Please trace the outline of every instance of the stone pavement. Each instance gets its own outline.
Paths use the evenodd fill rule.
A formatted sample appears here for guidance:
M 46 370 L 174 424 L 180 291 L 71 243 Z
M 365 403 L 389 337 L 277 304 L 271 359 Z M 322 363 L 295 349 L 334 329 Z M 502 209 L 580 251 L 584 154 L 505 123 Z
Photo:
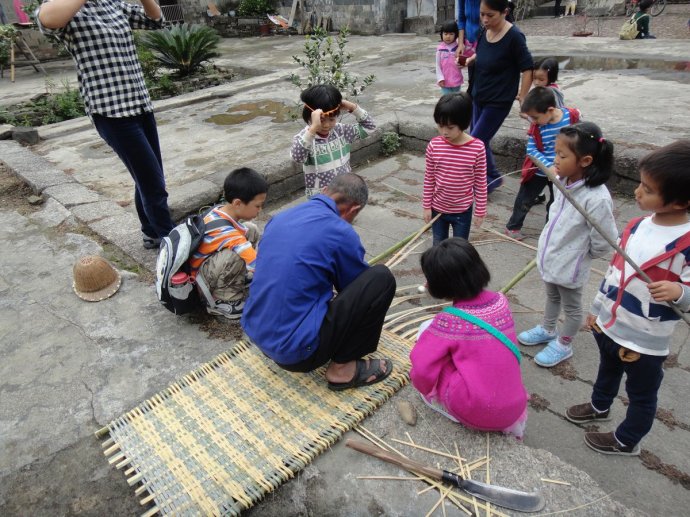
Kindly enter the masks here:
M 148 271 L 156 254 L 142 250 L 131 204 L 131 179 L 84 119 L 41 130 L 46 140 L 29 151 L 12 142 L 0 142 L 0 160 L 48 199 L 40 210 L 28 207 L 6 171 L 2 173 L 1 239 L 6 244 L 0 252 L 0 327 L 3 361 L 0 365 L 0 515 L 133 514 L 142 510 L 121 474 L 106 464 L 92 432 L 227 348 L 240 333 L 237 325 L 202 316 L 180 319 L 157 305 Z M 523 444 L 494 434 L 490 436 L 491 482 L 528 490 L 540 488 L 548 501 L 545 511 L 558 511 L 597 501 L 577 511 L 584 515 L 683 515 L 690 500 L 690 408 L 685 397 L 690 383 L 689 329 L 679 324 L 661 392 L 658 420 L 642 446 L 646 453 L 640 458 L 605 457 L 588 450 L 582 441 L 582 429 L 563 420 L 565 407 L 588 399 L 598 362 L 592 337 L 581 332 L 574 358 L 555 370 L 542 370 L 530 360 L 535 351 L 523 348 L 525 381 L 532 398 L 527 434 Z M 224 173 L 238 165 L 251 165 L 270 175 L 272 201 L 260 222 L 287 203 L 299 202 L 300 171 L 287 161 L 287 143 L 302 123 L 285 119 L 299 94 L 283 80 L 291 69 L 290 57 L 304 44 L 302 38 L 224 40 L 221 63 L 268 74 L 156 104 L 173 210 L 179 216 L 217 198 Z M 421 150 L 434 131 L 430 113 L 438 93 L 433 86 L 433 39 L 396 34 L 388 37 L 351 38 L 356 73 L 376 72 L 377 81 L 359 101 L 374 114 L 383 129 L 357 149 L 353 158 L 371 185 L 372 201 L 355 223 L 371 258 L 421 226 L 419 200 L 424 159 L 408 151 L 380 161 L 378 137 L 384 129 L 400 131 L 408 149 Z M 603 38 L 582 40 L 532 36 L 529 43 L 535 54 L 569 56 L 613 64 L 614 70 L 573 70 L 562 74 L 566 97 L 602 126 L 619 148 L 619 162 L 632 161 L 649 148 L 689 135 L 690 76 L 671 69 L 690 55 L 688 41 L 622 42 Z M 415 515 L 426 513 L 439 498 L 416 482 L 356 479 L 365 475 L 399 475 L 398 469 L 345 448 L 341 442 L 248 513 L 260 515 Z M 423 407 L 412 388 L 406 387 L 363 424 L 384 439 L 405 439 L 407 431 L 414 441 L 439 450 L 457 443 L 466 458 L 486 455 L 486 435 L 459 428 Z M 97 305 L 83 302 L 71 293 L 71 267 L 80 255 L 102 251 L 127 272 L 120 293 Z M 472 235 L 492 272 L 492 287 L 500 288 L 532 258 L 534 251 L 483 231 Z M 518 330 L 539 322 L 544 290 L 534 270 L 510 292 Z M 524 125 L 513 113 L 496 141 L 503 170 L 514 170 L 520 159 Z M 518 182 L 512 177 L 492 196 L 487 226 L 500 231 L 509 213 Z M 416 286 L 421 282 L 416 253 L 394 269 L 399 286 Z M 421 415 L 414 428 L 401 423 L 394 402 L 409 399 Z M 537 206 L 526 221 L 527 244 L 535 245 L 545 213 Z M 616 199 L 620 224 L 638 212 L 633 202 L 625 196 Z M 668 70 L 615 68 L 630 63 L 653 66 L 672 62 Z M 584 299 L 591 299 L 600 278 L 593 273 Z M 438 458 L 404 449 L 416 459 L 434 464 Z M 638 98 L 650 99 L 650 109 L 630 110 Z M 567 480 L 571 486 L 547 484 L 540 478 Z M 623 415 L 624 405 L 614 404 L 614 422 Z M 634 178 L 616 184 L 628 190 Z M 447 506 L 449 516 L 460 512 Z M 593 267 L 605 270 L 604 260 Z

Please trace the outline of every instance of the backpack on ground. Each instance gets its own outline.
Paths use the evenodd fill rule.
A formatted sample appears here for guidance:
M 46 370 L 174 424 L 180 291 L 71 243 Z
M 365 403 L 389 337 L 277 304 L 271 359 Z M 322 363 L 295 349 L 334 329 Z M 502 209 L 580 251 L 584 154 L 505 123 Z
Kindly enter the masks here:
M 644 14 L 636 19 L 634 14 L 630 19 L 625 21 L 619 32 L 619 38 L 622 40 L 629 40 L 636 39 L 639 33 L 638 26 L 638 22 L 641 18 L 645 16 L 649 16 L 648 14 Z
M 189 259 L 198 248 L 207 232 L 227 226 L 232 223 L 223 219 L 217 219 L 207 224 L 203 221 L 206 214 L 186 217 L 185 221 L 175 227 L 167 236 L 162 239 L 157 260 L 155 285 L 158 299 L 167 310 L 179 315 L 189 313 L 201 305 L 203 300 L 207 305 L 213 305 L 214 300 L 202 276 L 198 273 L 195 280 L 188 278 L 186 282 L 173 285 L 173 277 L 179 272 L 190 273 Z

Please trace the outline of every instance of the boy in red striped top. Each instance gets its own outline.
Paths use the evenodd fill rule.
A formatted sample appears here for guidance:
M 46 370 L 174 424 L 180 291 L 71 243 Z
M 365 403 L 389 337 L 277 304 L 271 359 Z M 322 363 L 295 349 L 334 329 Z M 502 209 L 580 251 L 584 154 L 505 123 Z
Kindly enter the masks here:
M 257 254 L 255 248 L 259 238 L 259 232 L 255 225 L 247 222 L 258 216 L 266 199 L 268 184 L 262 175 L 250 168 L 239 168 L 229 173 L 224 182 L 224 195 L 226 204 L 215 206 L 204 218 L 206 224 L 218 220 L 224 220 L 228 225 L 218 228 L 207 230 L 202 242 L 189 260 L 192 277 L 202 276 L 215 301 L 214 305 L 206 307 L 208 313 L 236 320 L 241 317 L 248 290 L 248 285 L 253 275 Z
M 438 102 L 434 111 L 434 118 L 440 134 L 429 142 L 426 151 L 426 166 L 424 178 L 423 203 L 424 219 L 427 224 L 438 214 L 443 214 L 432 224 L 433 242 L 434 246 L 449 237 L 449 227 L 453 228 L 453 236 L 468 239 L 474 210 L 475 226 L 479 227 L 486 215 L 487 193 L 486 164 L 486 153 L 484 143 L 465 132 L 469 126 L 472 114 L 472 102 L 468 94 L 463 92 L 444 95 Z

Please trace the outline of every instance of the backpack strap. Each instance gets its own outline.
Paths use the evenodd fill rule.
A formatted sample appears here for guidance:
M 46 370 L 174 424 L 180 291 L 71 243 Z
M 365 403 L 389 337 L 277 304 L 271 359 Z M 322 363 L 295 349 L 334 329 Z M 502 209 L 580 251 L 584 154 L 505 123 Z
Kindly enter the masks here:
M 521 361 L 521 356 L 519 350 L 511 340 L 503 333 L 490 324 L 479 318 L 471 314 L 454 307 L 450 306 L 444 308 L 442 312 L 449 313 L 476 325 L 483 329 L 503 343 L 515 356 L 519 365 Z

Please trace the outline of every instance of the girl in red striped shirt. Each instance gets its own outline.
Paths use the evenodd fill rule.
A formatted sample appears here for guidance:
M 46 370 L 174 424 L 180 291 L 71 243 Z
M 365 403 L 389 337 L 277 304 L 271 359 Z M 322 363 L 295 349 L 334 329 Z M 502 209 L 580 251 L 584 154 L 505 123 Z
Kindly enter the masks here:
M 434 118 L 440 134 L 429 142 L 426 151 L 426 166 L 424 179 L 423 202 L 424 221 L 428 223 L 438 214 L 443 214 L 432 224 L 433 242 L 434 246 L 449 237 L 449 230 L 451 226 L 455 237 L 469 238 L 473 212 L 475 220 L 475 227 L 479 227 L 486 215 L 487 193 L 486 164 L 486 153 L 484 143 L 465 132 L 469 126 L 472 114 L 472 102 L 468 94 L 463 92 L 444 95 L 438 102 L 434 111 Z

